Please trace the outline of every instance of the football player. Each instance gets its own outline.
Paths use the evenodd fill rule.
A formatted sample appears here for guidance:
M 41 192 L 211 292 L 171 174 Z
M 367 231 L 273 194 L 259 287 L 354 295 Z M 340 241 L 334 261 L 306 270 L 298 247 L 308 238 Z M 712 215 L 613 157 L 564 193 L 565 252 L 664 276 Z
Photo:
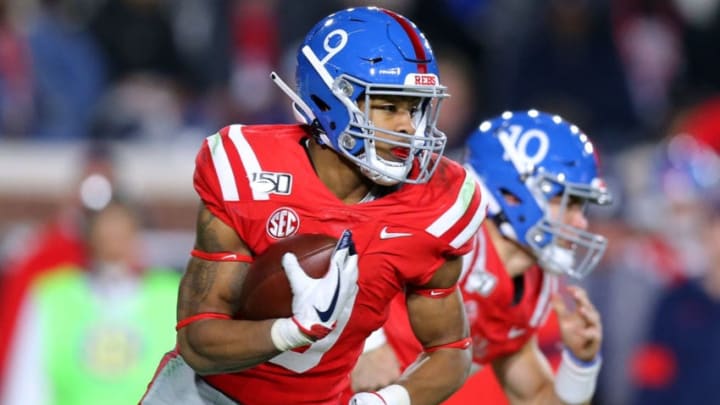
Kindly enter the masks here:
M 576 286 L 559 287 L 562 276 L 583 277 L 595 267 L 605 250 L 606 238 L 587 231 L 586 204 L 608 204 L 611 198 L 598 172 L 596 152 L 587 136 L 574 125 L 555 115 L 531 110 L 505 113 L 482 123 L 467 140 L 466 166 L 480 182 L 485 196 L 489 200 L 488 219 L 473 239 L 473 249 L 465 258 L 460 285 L 471 330 L 474 369 L 491 365 L 506 396 L 511 404 L 542 403 L 586 403 L 592 398 L 601 364 L 599 352 L 602 335 L 601 317 L 583 289 Z M 421 347 L 409 332 L 416 320 L 405 315 L 405 303 L 399 298 L 393 302 L 390 318 L 382 330 L 387 344 L 379 343 L 377 356 L 371 350 L 363 356 L 353 374 L 354 386 L 370 385 L 372 369 L 387 369 L 377 375 L 387 377 L 389 368 L 412 369 Z M 564 347 L 558 371 L 555 375 L 538 346 L 536 333 L 553 308 L 556 312 Z M 387 354 L 387 347 L 392 348 L 395 359 Z
M 437 65 L 428 41 L 411 21 L 389 10 L 371 7 L 346 9 L 322 19 L 307 35 L 297 54 L 297 93 L 289 88 L 275 73 L 270 76 L 292 100 L 300 125 L 232 125 L 207 138 L 197 155 L 194 185 L 203 203 L 198 214 L 196 243 L 179 291 L 177 348 L 164 358 L 141 403 L 277 404 L 338 404 L 367 336 L 384 324 L 392 298 L 402 291 L 408 291 L 408 315 L 417 320 L 412 329 L 425 353 L 426 361 L 406 377 L 375 392 L 359 393 L 350 400 L 355 404 L 438 404 L 462 385 L 471 364 L 467 323 L 457 285 L 463 257 L 471 248 L 472 238 L 485 218 L 486 206 L 475 178 L 461 166 L 441 156 L 447 139 L 436 127 L 440 102 L 449 95 L 439 81 Z M 282 263 L 293 290 L 292 317 L 254 321 L 236 319 L 236 304 L 250 261 L 280 239 L 304 233 L 326 233 L 339 239 L 328 274 L 320 280 L 306 277 L 293 254 L 284 254 Z

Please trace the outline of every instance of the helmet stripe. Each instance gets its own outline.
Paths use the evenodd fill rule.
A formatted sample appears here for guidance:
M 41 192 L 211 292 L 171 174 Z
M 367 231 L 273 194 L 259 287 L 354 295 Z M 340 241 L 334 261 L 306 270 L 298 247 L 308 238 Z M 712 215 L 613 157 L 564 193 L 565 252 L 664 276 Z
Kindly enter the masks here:
M 413 46 L 415 53 L 416 59 L 426 61 L 428 59 L 420 37 L 410 22 L 403 17 L 389 10 L 385 9 L 381 10 L 397 21 L 405 31 L 409 38 Z M 424 62 L 417 64 L 419 74 L 420 73 L 427 73 L 427 64 Z

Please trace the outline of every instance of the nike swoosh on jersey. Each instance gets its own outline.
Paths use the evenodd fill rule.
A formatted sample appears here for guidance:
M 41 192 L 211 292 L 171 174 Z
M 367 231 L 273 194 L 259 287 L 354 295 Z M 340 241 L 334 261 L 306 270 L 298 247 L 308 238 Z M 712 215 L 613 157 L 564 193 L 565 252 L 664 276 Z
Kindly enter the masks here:
M 380 238 L 383 239 L 389 239 L 403 237 L 408 237 L 413 235 L 412 233 L 398 232 L 388 232 L 388 227 L 386 226 L 384 227 L 383 227 L 380 233 Z
M 318 316 L 322 322 L 327 322 L 333 314 L 338 299 L 341 282 L 340 276 L 341 277 L 340 271 L 337 271 L 337 281 L 334 293 L 328 308 L 324 311 L 319 310 L 317 307 L 314 307 Z

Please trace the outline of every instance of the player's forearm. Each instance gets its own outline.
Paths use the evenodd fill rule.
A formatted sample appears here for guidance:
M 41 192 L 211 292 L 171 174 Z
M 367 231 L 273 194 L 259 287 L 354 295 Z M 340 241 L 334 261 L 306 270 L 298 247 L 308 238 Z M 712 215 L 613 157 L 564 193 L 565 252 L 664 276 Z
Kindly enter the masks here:
M 511 405 L 568 405 L 569 403 L 565 402 L 558 397 L 553 383 L 551 382 L 545 384 L 535 393 L 526 397 L 520 398 L 522 397 L 515 396 L 506 391 L 506 394 Z M 572 403 L 572 405 L 590 405 L 590 399 L 588 401 L 576 403 Z
M 542 405 L 589 404 L 593 395 L 596 381 L 600 366 L 600 358 L 588 364 L 578 364 L 570 363 L 571 359 L 565 354 L 560 366 L 554 377 L 547 362 L 537 363 L 530 363 L 528 358 L 514 359 L 512 372 L 500 367 L 495 367 L 495 373 L 509 400 L 512 405 Z
M 516 354 L 500 359 L 493 363 L 494 372 L 508 400 L 511 405 L 562 405 L 563 403 L 555 393 L 554 384 L 554 379 L 550 365 L 543 355 L 535 354 L 533 349 L 539 350 L 534 343 L 529 343 L 530 347 L 526 347 Z
M 471 349 L 454 349 L 450 348 L 438 350 L 429 354 L 424 354 L 412 365 L 408 368 L 408 372 L 401 377 L 398 382 L 407 388 L 411 398 L 412 405 L 423 405 L 438 404 L 449 397 L 462 386 L 469 374 L 471 363 Z
M 266 361 L 279 353 L 272 341 L 269 333 L 274 320 L 253 321 L 208 319 L 189 325 L 180 331 L 178 337 L 179 351 L 187 363 L 200 375 L 205 375 L 240 371 L 257 365 Z
M 532 393 L 525 393 L 526 395 L 521 397 L 510 392 L 506 391 L 505 392 L 511 405 L 565 405 L 566 403 L 561 400 L 555 392 L 555 388 L 552 381 L 549 381 L 537 388 L 539 389 Z M 584 402 L 581 404 L 587 404 L 590 402 Z

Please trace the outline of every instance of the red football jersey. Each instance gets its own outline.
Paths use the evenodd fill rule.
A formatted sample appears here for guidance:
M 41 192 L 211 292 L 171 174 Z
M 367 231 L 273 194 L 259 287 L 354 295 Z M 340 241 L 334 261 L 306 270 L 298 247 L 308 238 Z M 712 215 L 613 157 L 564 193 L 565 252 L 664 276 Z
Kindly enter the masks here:
M 302 351 L 287 351 L 260 365 L 242 372 L 203 377 L 213 386 L 242 404 L 336 404 L 340 394 L 349 383 L 349 375 L 368 335 L 384 323 L 391 299 L 407 285 L 422 285 L 428 282 L 447 256 L 463 255 L 471 249 L 473 238 L 485 216 L 485 207 L 478 184 L 459 164 L 443 158 L 429 183 L 422 185 L 402 185 L 398 190 L 376 199 L 369 198 L 358 204 L 346 205 L 327 189 L 317 176 L 302 144 L 309 137 L 305 127 L 297 125 L 247 126 L 235 125 L 207 138 L 197 157 L 194 185 L 203 202 L 213 214 L 234 228 L 254 254 L 260 254 L 274 242 L 294 234 L 321 233 L 339 237 L 344 229 L 351 229 L 359 256 L 358 291 L 340 316 L 335 331 Z
M 491 362 L 496 358 L 511 354 L 519 350 L 537 331 L 544 323 L 550 311 L 550 300 L 552 295 L 558 288 L 558 278 L 544 273 L 537 265 L 526 272 L 520 281 L 523 285 L 517 285 L 508 275 L 487 233 L 487 229 L 484 225 L 473 240 L 473 250 L 464 257 L 463 272 L 460 285 L 473 341 L 473 362 L 483 365 Z M 387 339 L 397 354 L 403 369 L 415 360 L 422 350 L 410 327 L 403 295 L 397 295 L 391 306 L 391 313 L 384 328 Z

